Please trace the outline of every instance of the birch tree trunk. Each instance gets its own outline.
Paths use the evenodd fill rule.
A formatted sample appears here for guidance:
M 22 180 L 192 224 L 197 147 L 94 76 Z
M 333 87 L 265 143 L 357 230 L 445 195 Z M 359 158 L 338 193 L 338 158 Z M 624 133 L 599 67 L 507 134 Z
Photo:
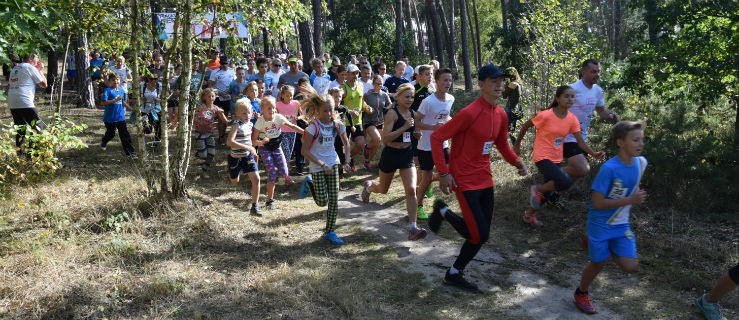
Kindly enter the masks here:
M 191 92 L 190 92 L 192 73 L 192 25 L 186 23 L 180 28 L 181 34 L 181 46 L 183 70 L 180 76 L 180 89 L 178 115 L 180 120 L 177 127 L 176 150 L 172 164 L 171 172 L 172 194 L 173 198 L 184 198 L 188 197 L 185 183 L 189 164 L 191 145 L 192 126 L 194 119 L 193 112 L 196 105 L 191 105 Z M 193 9 L 193 0 L 184 0 L 181 9 L 182 17 L 181 21 L 192 21 Z

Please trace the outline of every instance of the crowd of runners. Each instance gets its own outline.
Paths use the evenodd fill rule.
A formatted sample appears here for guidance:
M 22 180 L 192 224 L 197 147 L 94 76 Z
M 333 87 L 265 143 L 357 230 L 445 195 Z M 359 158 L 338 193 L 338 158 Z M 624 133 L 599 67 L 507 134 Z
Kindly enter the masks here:
M 517 71 L 488 64 L 477 70 L 480 96 L 467 106 L 457 106 L 450 91 L 453 82 L 452 71 L 434 61 L 414 67 L 405 59 L 389 64 L 359 55 L 349 57 L 347 64 L 327 54 L 310 60 L 310 68 L 303 68 L 300 54 L 281 53 L 268 57 L 257 53 L 235 60 L 212 50 L 207 60 L 193 62 L 190 92 L 195 96 L 193 139 L 203 176 L 225 175 L 236 185 L 244 173 L 251 182 L 251 215 L 262 216 L 266 210 L 277 209 L 274 189 L 280 178 L 289 186 L 295 177 L 302 177 L 301 198 L 310 195 L 318 206 L 328 206 L 323 237 L 333 245 L 345 244 L 335 230 L 342 178 L 358 170 L 377 172 L 377 179 L 365 181 L 358 196 L 366 204 L 375 193 L 387 193 L 397 170 L 404 190 L 408 223 L 408 240 L 418 241 L 429 233 L 418 221 L 427 220 L 428 230 L 437 233 L 445 220 L 465 239 L 458 256 L 444 276 L 445 283 L 468 291 L 479 291 L 478 286 L 464 279 L 464 269 L 489 238 L 495 202 L 491 158 L 494 149 L 524 177 L 530 173 L 520 155 L 527 131 L 534 126 L 532 161 L 544 179 L 530 188 L 528 207 L 521 220 L 534 227 L 543 227 L 540 208 L 547 203 L 566 211 L 560 195 L 590 172 L 588 156 L 604 162 L 592 183 L 592 198 L 588 212 L 586 243 L 590 257 L 573 296 L 577 308 L 588 314 L 597 313 L 589 300 L 588 288 L 610 258 L 625 272 L 636 272 L 638 267 L 635 235 L 629 227 L 629 210 L 647 199 L 647 192 L 638 187 L 648 162 L 643 156 L 645 123 L 621 120 L 619 115 L 607 109 L 602 88 L 597 84 L 601 71 L 599 62 L 591 59 L 582 62 L 577 83 L 558 87 L 550 104 L 517 127 L 516 121 L 521 115 L 518 103 L 523 83 Z M 173 66 L 166 80 L 161 54 L 152 54 L 138 93 L 129 92 L 133 77 L 122 56 L 110 56 L 108 62 L 95 53 L 90 56 L 92 78 L 99 82 L 98 103 L 104 110 L 103 120 L 106 130 L 98 147 L 104 152 L 117 130 L 124 154 L 136 157 L 127 126 L 132 121 L 145 121 L 145 132 L 155 144 L 161 136 L 161 109 L 168 108 L 169 123 L 176 125 L 182 66 Z M 36 86 L 47 86 L 42 67 L 34 56 L 17 57 L 9 76 L 8 102 L 15 124 L 28 124 L 41 131 L 44 127 L 32 102 Z M 694 301 L 708 319 L 721 319 L 719 300 L 739 283 L 739 264 L 722 277 L 712 290 Z M 609 142 L 619 151 L 607 161 L 604 152 L 593 150 L 588 144 L 588 130 L 594 113 L 604 120 L 614 123 Z M 455 194 L 461 212 L 455 213 L 441 198 L 435 198 L 429 214 L 423 200 L 433 196 L 433 180 L 443 194 Z M 266 199 L 261 207 L 260 161 L 266 180 Z M 170 97 L 161 96 L 162 81 L 169 81 L 173 89 Z M 140 94 L 141 107 L 127 104 L 130 94 Z M 222 174 L 214 168 L 221 156 L 228 165 Z M 15 144 L 22 146 L 25 132 L 19 131 Z M 131 118 L 133 108 L 140 108 L 141 119 Z M 70 80 L 77 75 L 71 58 Z

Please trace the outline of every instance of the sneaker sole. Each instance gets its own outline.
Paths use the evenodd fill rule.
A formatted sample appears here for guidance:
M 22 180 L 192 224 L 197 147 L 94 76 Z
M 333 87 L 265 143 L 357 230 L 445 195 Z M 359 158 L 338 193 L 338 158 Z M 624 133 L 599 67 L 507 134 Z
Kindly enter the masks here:
M 577 309 L 584 313 L 589 314 L 596 314 L 597 312 L 596 310 L 588 309 L 583 307 L 575 301 L 574 303 Z
M 470 288 L 462 286 L 459 285 L 453 282 L 450 282 L 444 279 L 443 284 L 463 291 L 474 293 L 482 293 L 482 291 L 478 288 Z

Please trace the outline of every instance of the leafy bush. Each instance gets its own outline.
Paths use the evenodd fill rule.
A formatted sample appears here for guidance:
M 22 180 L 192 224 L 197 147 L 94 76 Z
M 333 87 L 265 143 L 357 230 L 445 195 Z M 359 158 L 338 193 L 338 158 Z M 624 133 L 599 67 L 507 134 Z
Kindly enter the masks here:
M 607 94 L 609 107 L 621 114 L 622 118 L 631 120 L 642 119 L 647 121 L 645 156 L 650 160 L 650 168 L 645 174 L 644 182 L 651 194 L 668 206 L 690 211 L 711 212 L 738 212 L 736 198 L 739 193 L 739 170 L 737 166 L 737 150 L 735 149 L 733 121 L 736 112 L 727 99 L 722 97 L 716 98 L 710 108 L 702 108 L 695 100 L 693 84 L 687 84 L 680 90 L 656 93 L 652 89 L 641 95 L 627 89 L 619 89 Z M 655 79 L 647 79 L 646 84 L 651 87 L 660 85 Z M 610 126 L 604 126 L 602 135 L 606 135 Z
M 6 197 L 8 186 L 29 181 L 53 174 L 62 166 L 56 155 L 62 150 L 72 148 L 78 149 L 86 147 L 85 143 L 75 135 L 85 130 L 88 126 L 84 124 L 76 124 L 57 115 L 56 114 L 50 124 L 41 132 L 29 133 L 20 149 L 15 146 L 15 134 L 23 127 L 12 125 L 3 125 L 0 129 L 0 164 L 0 197 Z M 28 126 L 25 132 L 33 132 Z

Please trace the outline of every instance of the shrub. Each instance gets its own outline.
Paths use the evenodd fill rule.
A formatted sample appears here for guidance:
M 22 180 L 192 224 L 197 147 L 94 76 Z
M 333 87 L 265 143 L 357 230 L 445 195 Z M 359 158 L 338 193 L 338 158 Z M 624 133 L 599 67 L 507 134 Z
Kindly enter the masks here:
M 86 147 L 85 143 L 74 135 L 82 132 L 88 127 L 84 124 L 76 124 L 57 115 L 56 114 L 50 124 L 43 130 L 39 132 L 34 132 L 28 127 L 24 129 L 28 132 L 21 148 L 15 147 L 15 135 L 22 126 L 8 125 L 0 126 L 0 197 L 8 197 L 7 188 L 14 184 L 32 181 L 39 178 L 54 174 L 62 166 L 57 156 L 60 151 L 71 148 L 79 149 Z

